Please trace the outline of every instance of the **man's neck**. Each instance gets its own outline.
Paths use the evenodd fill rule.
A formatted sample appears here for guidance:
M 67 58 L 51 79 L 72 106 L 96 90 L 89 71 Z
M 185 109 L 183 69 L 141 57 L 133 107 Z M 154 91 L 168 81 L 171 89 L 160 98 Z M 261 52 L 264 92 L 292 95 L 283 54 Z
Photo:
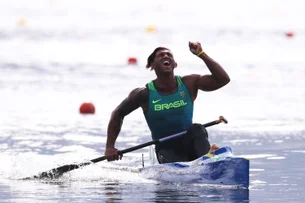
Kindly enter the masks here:
M 175 77 L 174 74 L 172 74 L 168 75 L 158 76 L 154 83 L 155 83 L 156 88 L 160 91 L 164 93 L 171 93 L 176 90 L 177 86 L 177 82 Z

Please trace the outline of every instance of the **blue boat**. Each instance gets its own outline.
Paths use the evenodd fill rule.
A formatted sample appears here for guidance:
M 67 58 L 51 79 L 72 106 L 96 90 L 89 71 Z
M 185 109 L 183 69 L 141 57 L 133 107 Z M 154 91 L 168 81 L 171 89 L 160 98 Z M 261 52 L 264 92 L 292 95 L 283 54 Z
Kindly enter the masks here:
M 229 146 L 227 146 L 218 149 L 199 158 L 193 161 L 189 162 L 178 162 L 152 165 L 144 168 L 140 172 L 147 178 L 166 181 L 172 181 L 203 184 L 210 184 L 240 186 L 240 187 L 249 188 L 249 160 L 245 158 L 239 157 L 233 155 L 232 150 Z

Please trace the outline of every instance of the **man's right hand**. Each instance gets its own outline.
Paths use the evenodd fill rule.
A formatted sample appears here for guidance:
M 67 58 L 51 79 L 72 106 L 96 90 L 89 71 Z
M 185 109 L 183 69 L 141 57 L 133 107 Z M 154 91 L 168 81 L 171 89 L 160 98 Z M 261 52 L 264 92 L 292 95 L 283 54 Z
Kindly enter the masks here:
M 108 147 L 107 149 L 106 147 L 105 155 L 108 161 L 112 161 L 122 159 L 122 155 L 119 154 L 119 150 L 114 147 Z

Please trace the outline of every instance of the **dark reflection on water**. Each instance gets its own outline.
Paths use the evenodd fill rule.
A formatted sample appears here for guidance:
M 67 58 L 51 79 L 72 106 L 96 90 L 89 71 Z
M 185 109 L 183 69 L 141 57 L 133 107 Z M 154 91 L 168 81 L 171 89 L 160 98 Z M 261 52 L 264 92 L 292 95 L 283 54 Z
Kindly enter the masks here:
M 124 202 L 132 203 L 135 202 L 213 202 L 249 202 L 249 189 L 245 189 L 228 187 L 186 184 L 170 183 L 166 182 L 150 183 L 135 183 L 120 181 L 106 181 L 102 180 L 91 180 L 73 181 L 69 180 L 51 181 L 29 181 L 15 182 L 4 189 L 7 191 L 1 194 L 7 194 L 2 199 L 7 199 L 11 195 L 15 193 L 19 194 L 16 198 L 24 199 L 56 201 L 73 202 L 105 202 L 109 203 Z M 4 188 L 0 185 L 0 188 Z
M 249 202 L 249 189 L 230 188 L 226 188 L 206 186 L 200 186 L 188 184 L 173 184 L 169 183 L 149 184 L 136 185 L 134 184 L 110 184 L 108 183 L 103 186 L 105 193 L 106 202 L 172 202 L 205 202 L 209 201 L 216 202 L 220 201 L 233 202 Z M 126 188 L 130 188 L 127 193 Z
M 103 185 L 104 189 L 104 193 L 106 201 L 108 203 L 118 202 L 123 200 L 123 188 L 122 186 L 121 188 L 119 183 L 107 183 Z
M 249 189 L 237 189 L 221 188 L 207 187 L 188 185 L 182 185 L 174 187 L 173 186 L 165 187 L 160 185 L 156 187 L 154 200 L 150 200 L 153 202 L 204 202 L 211 201 L 215 202 L 218 201 L 234 202 L 249 201 Z

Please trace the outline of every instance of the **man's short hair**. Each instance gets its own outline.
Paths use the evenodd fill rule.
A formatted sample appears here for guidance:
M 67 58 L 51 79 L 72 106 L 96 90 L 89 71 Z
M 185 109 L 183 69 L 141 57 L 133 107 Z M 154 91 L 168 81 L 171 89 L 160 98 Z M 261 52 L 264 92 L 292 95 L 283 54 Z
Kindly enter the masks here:
M 147 64 L 146 66 L 147 70 L 149 68 L 151 68 L 152 71 L 152 67 L 151 66 L 155 58 L 157 52 L 161 50 L 169 50 L 168 48 L 164 47 L 157 47 L 149 56 L 147 60 Z

